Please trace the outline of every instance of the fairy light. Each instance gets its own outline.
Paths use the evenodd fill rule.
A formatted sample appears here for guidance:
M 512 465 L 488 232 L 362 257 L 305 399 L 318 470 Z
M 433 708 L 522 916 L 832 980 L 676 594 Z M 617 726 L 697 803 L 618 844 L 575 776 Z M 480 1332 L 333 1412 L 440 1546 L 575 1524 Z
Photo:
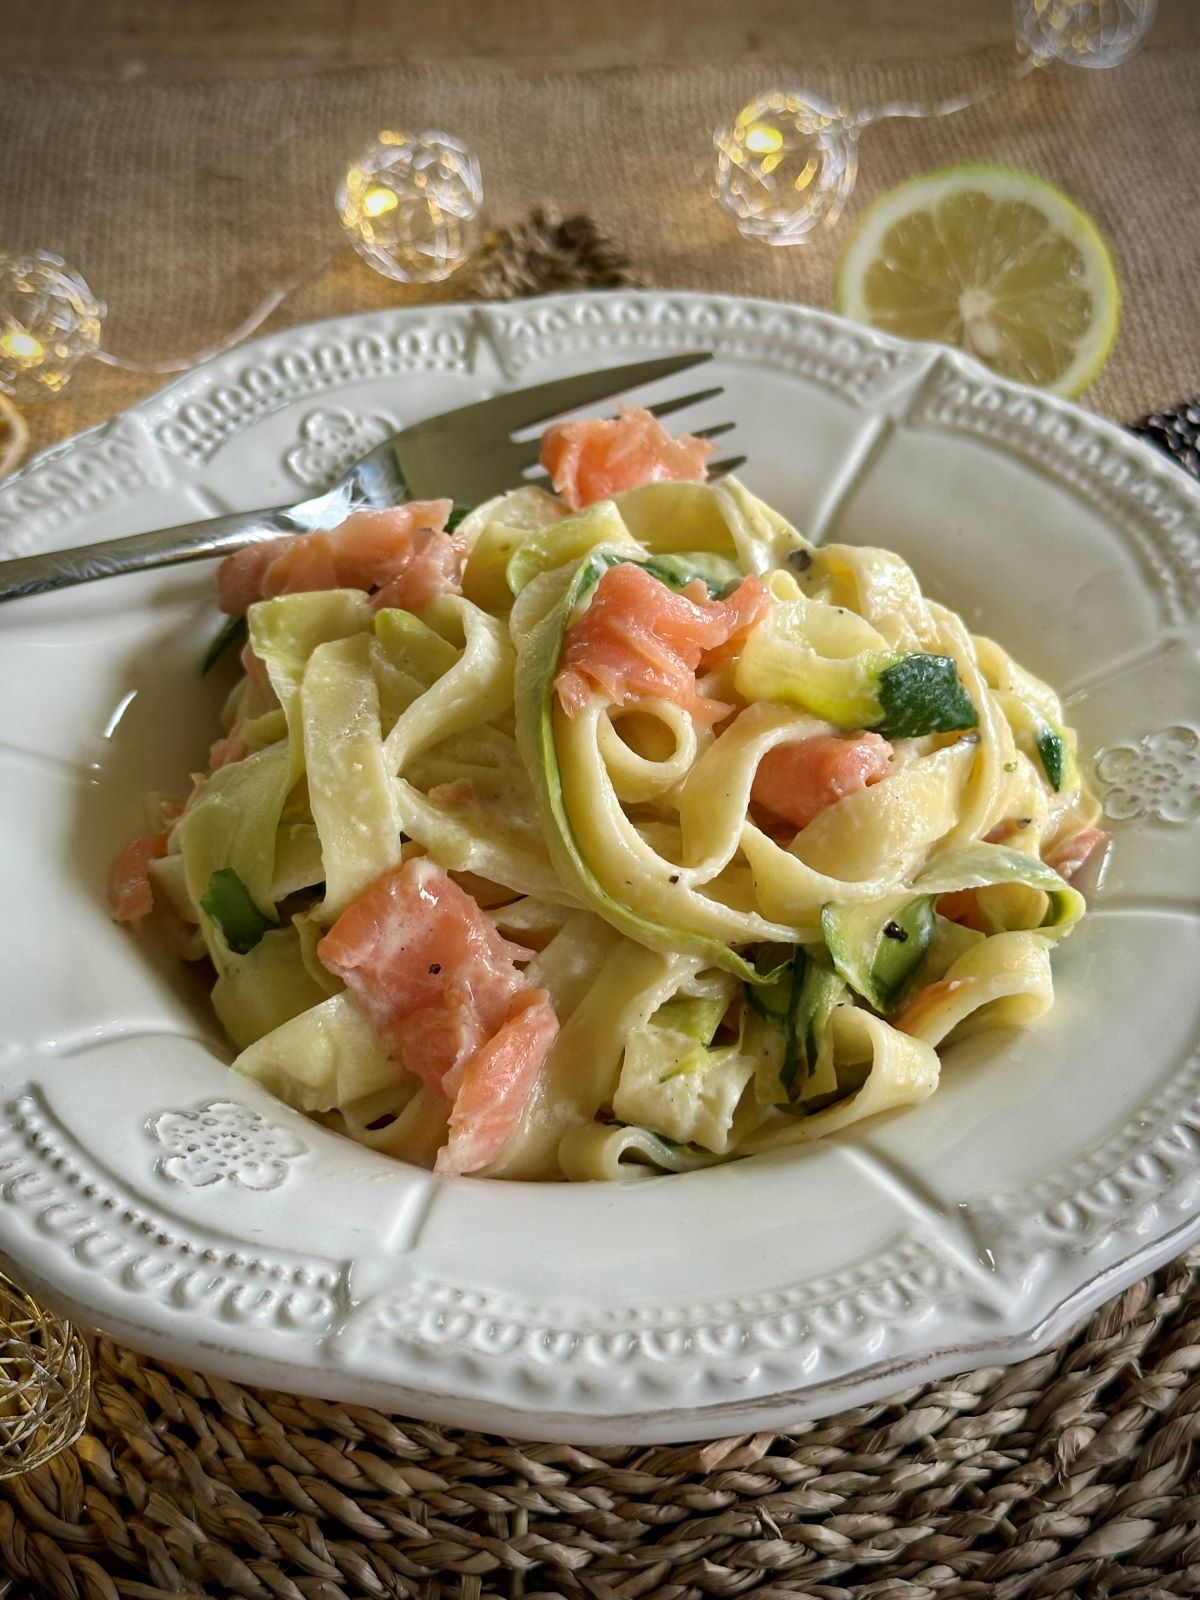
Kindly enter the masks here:
M 415 134 L 385 128 L 347 171 L 336 193 L 339 221 L 354 248 L 374 269 L 399 282 L 436 282 L 447 277 L 465 263 L 479 236 L 482 190 L 478 159 L 463 142 L 436 130 Z M 129 360 L 100 347 L 106 307 L 78 273 L 50 251 L 14 252 L 0 249 L 0 395 L 26 404 L 58 394 L 66 386 L 79 362 L 89 358 L 126 371 L 158 376 L 187 371 L 247 340 L 288 296 L 320 275 L 340 251 L 330 249 L 298 276 L 271 291 L 249 315 L 216 344 L 177 360 Z
M 24 403 L 55 395 L 65 386 L 79 362 L 97 352 L 106 309 L 81 276 L 57 256 L 45 251 L 22 253 L 0 251 L 0 354 L 0 392 Z
M 838 219 L 854 187 L 857 169 L 856 135 L 843 111 L 804 90 L 769 90 L 744 107 L 731 124 L 718 130 L 714 137 L 717 151 L 716 195 L 745 237 L 779 245 L 803 243 L 816 229 L 830 226 Z
M 712 192 L 744 237 L 780 246 L 800 244 L 839 220 L 858 180 L 860 135 L 869 124 L 892 118 L 935 118 L 951 115 L 988 98 L 1040 68 L 1056 63 L 1077 67 L 1103 68 L 1121 64 L 1140 48 L 1154 20 L 1158 0 L 1013 0 L 1013 19 L 1019 58 L 1005 74 L 976 92 L 929 103 L 891 102 L 855 111 L 830 104 L 801 86 L 766 89 L 714 133 L 715 171 Z
M 1143 45 L 1156 16 L 1157 0 L 1014 0 L 1014 22 L 1019 46 L 1038 59 L 1094 69 L 1119 65 L 1129 59 Z
M 39 362 L 44 356 L 45 348 L 39 340 L 22 329 L 13 329 L 0 336 L 0 353 L 26 366 Z
M 449 276 L 465 262 L 478 237 L 483 188 L 477 158 L 463 142 L 437 130 L 414 133 L 390 129 L 381 131 L 347 171 L 337 191 L 336 202 L 341 224 L 357 253 L 381 274 L 401 282 L 437 282 Z

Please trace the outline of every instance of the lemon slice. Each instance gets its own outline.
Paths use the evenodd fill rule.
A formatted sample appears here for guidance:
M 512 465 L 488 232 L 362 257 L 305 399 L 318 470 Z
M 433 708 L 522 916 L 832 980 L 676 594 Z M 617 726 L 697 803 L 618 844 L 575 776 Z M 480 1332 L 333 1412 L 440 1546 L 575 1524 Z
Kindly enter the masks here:
M 28 442 L 28 430 L 21 414 L 7 397 L 0 392 L 0 479 L 15 467 L 23 455 Z
M 842 253 L 834 288 L 838 312 L 897 336 L 956 345 L 1002 375 L 1065 395 L 1076 395 L 1094 379 L 1112 350 L 1119 320 L 1120 290 L 1111 254 L 1094 221 L 1063 192 L 1033 175 L 1010 168 L 978 165 L 950 168 L 921 176 L 882 195 L 868 210 Z

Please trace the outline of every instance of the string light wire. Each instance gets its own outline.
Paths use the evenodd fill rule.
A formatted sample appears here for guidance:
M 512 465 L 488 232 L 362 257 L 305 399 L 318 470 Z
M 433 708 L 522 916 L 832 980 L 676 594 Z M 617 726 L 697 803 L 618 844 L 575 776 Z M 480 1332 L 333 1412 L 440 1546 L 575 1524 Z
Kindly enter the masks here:
M 169 375 L 188 371 L 234 348 L 253 335 L 290 296 L 319 279 L 334 261 L 351 253 L 349 245 L 343 245 L 329 251 L 317 264 L 269 292 L 254 310 L 221 340 L 189 356 L 155 361 L 147 361 L 128 358 L 101 348 L 94 352 L 93 359 L 105 365 L 124 371 L 149 375 Z

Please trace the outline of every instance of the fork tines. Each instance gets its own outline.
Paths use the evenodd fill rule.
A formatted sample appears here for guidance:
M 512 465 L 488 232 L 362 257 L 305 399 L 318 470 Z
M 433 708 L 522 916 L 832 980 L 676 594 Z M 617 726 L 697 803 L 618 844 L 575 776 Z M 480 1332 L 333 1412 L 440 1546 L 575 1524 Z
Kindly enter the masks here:
M 563 413 L 601 402 L 711 360 L 711 352 L 692 352 L 687 354 L 641 362 L 558 379 L 480 403 L 491 408 L 492 416 L 512 434 L 537 424 L 547 422 Z
M 560 397 L 556 410 L 542 412 L 537 421 L 547 422 L 557 415 L 618 394 L 651 381 L 653 376 L 667 376 L 710 358 L 706 353 L 698 356 L 667 358 L 661 362 L 641 363 L 587 375 L 582 379 L 557 380 L 513 398 L 525 399 L 558 388 Z M 718 385 L 652 402 L 644 408 L 658 419 L 721 397 L 724 387 Z M 524 469 L 527 477 L 542 476 L 536 465 L 540 447 L 540 437 L 525 440 L 514 440 L 510 446 L 517 454 L 518 465 Z M 737 423 L 727 421 L 687 430 L 696 438 L 713 439 L 732 431 Z M 747 458 L 743 455 L 727 458 L 710 466 L 709 477 L 721 476 L 744 464 Z M 609 386 L 605 394 L 594 393 L 583 399 L 579 385 L 592 383 L 607 378 Z M 522 430 L 533 424 L 530 418 L 517 424 Z

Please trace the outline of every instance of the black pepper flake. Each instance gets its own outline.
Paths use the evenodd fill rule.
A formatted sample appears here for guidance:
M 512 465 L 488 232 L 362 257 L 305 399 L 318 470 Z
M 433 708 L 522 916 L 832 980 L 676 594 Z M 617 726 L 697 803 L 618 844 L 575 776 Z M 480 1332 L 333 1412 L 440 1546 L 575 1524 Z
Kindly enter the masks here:
M 1033 819 L 1028 817 L 1017 819 L 1017 827 L 1020 829 L 1024 829 L 1031 825 Z
M 429 966 L 428 970 L 430 975 L 438 975 L 441 971 L 441 964 L 437 962 L 433 962 Z
M 672 884 L 677 884 L 680 880 L 680 874 L 671 874 L 668 881 Z
M 789 553 L 787 560 L 790 567 L 797 572 L 805 572 L 813 565 L 813 555 L 807 550 L 799 549 Z
M 894 920 L 890 920 L 885 925 L 883 930 L 884 936 L 897 942 L 903 943 L 907 941 L 909 934 L 903 927 Z

